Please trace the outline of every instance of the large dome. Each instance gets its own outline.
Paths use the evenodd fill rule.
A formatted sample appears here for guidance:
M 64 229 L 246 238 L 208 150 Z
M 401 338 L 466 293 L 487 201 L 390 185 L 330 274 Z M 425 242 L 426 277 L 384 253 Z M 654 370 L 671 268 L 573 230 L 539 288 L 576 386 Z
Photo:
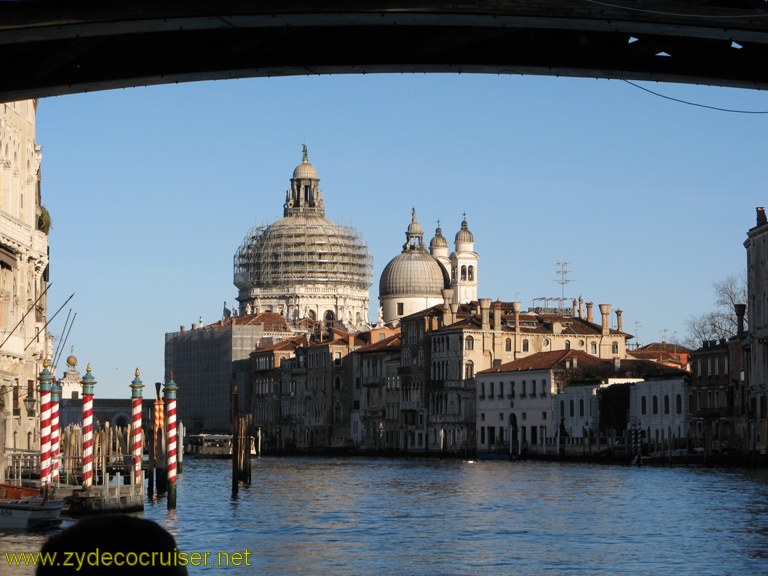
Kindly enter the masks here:
M 437 259 L 425 251 L 421 250 L 406 250 L 391 260 L 384 269 L 380 278 L 379 297 L 400 296 L 426 296 L 441 297 L 442 289 L 450 287 L 450 281 L 447 272 Z
M 281 288 L 290 292 L 296 284 L 315 285 L 344 285 L 366 291 L 372 283 L 372 265 L 366 244 L 356 229 L 337 225 L 323 216 L 315 214 L 295 214 L 283 218 L 268 226 L 254 228 L 246 237 L 235 256 L 235 285 L 241 290 L 252 288 Z

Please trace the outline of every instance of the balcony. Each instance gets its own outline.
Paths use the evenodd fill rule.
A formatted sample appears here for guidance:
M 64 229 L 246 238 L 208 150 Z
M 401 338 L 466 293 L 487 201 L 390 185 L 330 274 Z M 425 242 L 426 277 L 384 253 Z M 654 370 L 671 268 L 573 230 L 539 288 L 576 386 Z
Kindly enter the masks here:
M 383 376 L 364 376 L 362 379 L 362 385 L 368 387 L 382 387 L 386 385 L 386 378 Z
M 461 379 L 455 380 L 444 380 L 443 385 L 444 389 L 466 389 L 474 386 L 474 379 Z
M 436 415 L 430 415 L 430 424 L 468 424 L 474 422 L 471 418 L 463 415 L 457 414 L 440 414 Z
M 421 407 L 421 402 L 418 400 L 410 400 L 406 401 L 400 401 L 400 411 L 409 411 L 419 410 Z

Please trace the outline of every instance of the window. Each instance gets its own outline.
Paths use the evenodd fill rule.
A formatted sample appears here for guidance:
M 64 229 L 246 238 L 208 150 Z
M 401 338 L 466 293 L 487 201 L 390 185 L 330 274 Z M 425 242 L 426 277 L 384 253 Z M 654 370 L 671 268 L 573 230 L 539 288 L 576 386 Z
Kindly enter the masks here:
M 647 400 L 645 396 L 644 395 L 641 399 L 641 414 L 646 416 L 647 412 Z
M 680 394 L 676 394 L 676 413 L 681 415 L 682 411 L 682 399 Z
M 461 279 L 462 281 L 466 281 L 467 279 L 467 267 L 464 265 L 462 265 L 461 268 Z
M 571 348 L 571 344 L 569 340 L 565 340 L 564 347 L 565 350 L 570 350 Z
M 619 346 L 618 342 L 614 341 L 612 344 L 612 354 L 618 354 L 619 352 Z
M 655 415 L 659 414 L 658 413 L 658 397 L 654 395 L 652 399 L 652 413 Z
M 468 279 L 469 281 L 473 281 L 474 279 L 474 268 L 473 266 L 469 266 L 468 269 Z
M 665 394 L 664 399 L 664 414 L 669 414 L 670 412 L 670 403 L 669 396 Z
M 403 315 L 404 313 L 404 305 L 402 302 L 398 302 L 397 305 L 397 314 L 399 315 Z
M 334 384 L 336 392 L 341 390 L 341 379 L 338 375 L 335 379 L 335 384 Z
M 489 387 L 489 397 L 492 398 L 493 398 L 494 394 L 494 382 L 490 382 Z
M 546 420 L 547 418 L 547 413 L 548 412 L 544 411 L 542 413 L 542 420 Z
M 597 343 L 593 341 L 590 345 L 590 349 L 591 353 L 596 355 L 597 353 Z
M 579 415 L 580 417 L 584 417 L 584 401 L 585 400 L 581 399 L 579 401 Z
M 341 366 L 342 364 L 342 359 L 341 352 L 334 352 L 334 366 Z
M 467 336 L 465 339 L 465 350 L 473 350 L 474 348 L 474 340 L 472 336 Z
M 512 343 L 511 338 L 507 338 L 505 341 L 505 351 L 510 352 L 512 349 Z
M 474 377 L 474 365 L 472 361 L 469 361 L 465 366 L 465 379 L 470 379 Z
M 522 351 L 524 352 L 528 352 L 529 350 L 529 343 L 528 339 L 523 339 L 522 344 Z
M 569 415 L 570 417 L 574 417 L 574 400 L 571 399 L 569 402 Z
M 526 382 L 524 379 L 521 384 L 521 397 L 525 397 L 526 395 Z

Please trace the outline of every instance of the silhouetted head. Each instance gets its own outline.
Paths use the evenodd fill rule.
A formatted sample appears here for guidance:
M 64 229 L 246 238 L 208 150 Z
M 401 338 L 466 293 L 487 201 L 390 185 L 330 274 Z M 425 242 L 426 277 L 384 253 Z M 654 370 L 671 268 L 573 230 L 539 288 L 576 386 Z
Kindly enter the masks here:
M 75 574 L 83 576 L 108 574 L 114 576 L 145 574 L 182 576 L 187 574 L 185 554 L 179 553 L 174 536 L 153 521 L 125 514 L 109 514 L 86 517 L 59 533 L 51 535 L 41 548 L 42 556 L 55 561 L 50 565 L 43 565 L 43 560 L 37 565 L 36 576 Z

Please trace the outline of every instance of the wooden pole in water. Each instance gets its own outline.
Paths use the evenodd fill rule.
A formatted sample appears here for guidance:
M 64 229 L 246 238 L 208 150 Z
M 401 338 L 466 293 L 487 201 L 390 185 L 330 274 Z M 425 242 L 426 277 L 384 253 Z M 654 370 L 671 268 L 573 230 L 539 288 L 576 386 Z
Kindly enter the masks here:
M 130 385 L 132 392 L 131 396 L 132 404 L 131 448 L 130 450 L 132 458 L 132 477 L 131 484 L 140 486 L 143 480 L 142 475 L 143 446 L 142 443 L 142 405 L 143 401 L 142 390 L 144 386 L 139 377 L 140 373 L 137 366 L 135 373 L 135 377 Z
M 177 448 L 176 413 L 176 395 L 178 388 L 173 379 L 173 373 L 170 373 L 170 381 L 164 386 L 165 398 L 167 409 L 167 483 L 168 487 L 167 502 L 167 509 L 171 510 L 176 508 L 176 462 Z
M 234 385 L 232 393 L 232 479 L 232 497 L 238 496 L 239 482 L 238 466 L 239 456 L 239 419 L 238 390 L 237 385 Z
M 40 446 L 41 444 L 40 459 L 41 464 L 40 471 L 40 488 L 44 496 L 47 496 L 51 483 L 52 476 L 51 455 L 51 397 L 53 376 L 48 368 L 48 360 L 46 359 L 43 365 L 43 369 L 38 377 L 40 385 L 41 418 L 40 416 L 41 435 Z
M 86 373 L 83 377 L 80 383 L 82 387 L 82 408 L 83 412 L 82 449 L 83 454 L 82 463 L 82 484 L 85 489 L 89 490 L 93 483 L 93 387 L 97 383 L 91 372 L 93 368 L 89 362 L 86 369 Z

